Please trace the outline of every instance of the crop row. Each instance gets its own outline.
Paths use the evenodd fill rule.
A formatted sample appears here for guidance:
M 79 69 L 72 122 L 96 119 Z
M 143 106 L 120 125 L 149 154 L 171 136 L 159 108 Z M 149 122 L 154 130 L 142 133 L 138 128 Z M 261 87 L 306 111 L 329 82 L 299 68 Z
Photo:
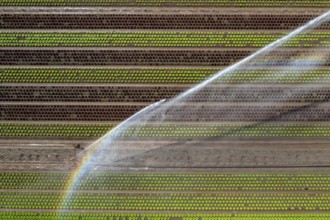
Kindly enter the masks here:
M 217 219 L 224 220 L 327 220 L 330 218 L 330 214 L 312 213 L 314 214 L 302 214 L 298 213 L 294 214 L 280 214 L 276 213 L 262 214 L 257 214 L 253 213 L 247 214 L 242 214 L 238 213 L 232 214 L 207 214 L 203 213 L 197 214 L 179 214 L 175 213 L 171 214 L 137 214 L 133 213 L 127 214 L 94 213 L 71 213 L 65 212 L 61 213 L 57 212 L 10 212 L 0 212 L 0 218 L 3 220 L 59 220 L 57 219 L 66 220 L 116 220 L 120 219 L 131 220 L 169 220 L 173 219 L 192 220 L 213 220 Z
M 230 13 L 224 14 L 214 14 L 192 13 L 182 13 L 164 14 L 155 12 L 143 14 L 126 13 L 120 14 L 114 13 L 102 14 L 102 12 L 96 13 L 71 13 L 64 12 L 60 14 L 52 13 L 46 14 L 30 12 L 28 9 L 17 13 L 12 13 L 0 14 L 0 29 L 195 29 L 234 30 L 291 30 L 298 27 L 315 18 L 315 14 L 309 14 L 305 13 L 297 14 L 285 14 L 281 13 L 275 14 L 260 14 L 259 12 L 251 13 L 247 17 L 245 13 L 239 14 Z M 329 29 L 330 23 L 325 22 L 315 28 L 319 29 Z
M 74 138 L 82 138 L 95 137 L 99 137 L 103 135 L 108 131 L 112 129 L 115 125 L 110 123 L 108 124 L 0 124 L 1 129 L 0 130 L 0 136 L 3 137 L 46 137 L 67 138 L 71 137 Z
M 5 49 L 0 51 L 0 65 L 81 65 L 85 66 L 92 65 L 120 65 L 163 66 L 225 66 L 233 63 L 246 57 L 255 51 L 254 49 L 244 50 L 213 50 L 209 49 L 191 50 L 145 50 L 141 49 L 137 50 L 127 50 L 105 49 L 99 50 L 95 49 L 73 50 L 58 49 L 54 50 L 49 49 L 45 50 L 41 49 L 37 50 L 15 50 Z M 297 48 L 292 50 L 272 50 L 268 53 L 257 57 L 246 64 L 246 66 L 257 66 L 266 67 L 287 66 L 300 68 L 308 66 L 318 67 L 330 65 L 330 50 L 315 50 L 311 51 L 307 49 L 301 50 Z
M 274 137 L 278 138 L 283 137 L 330 137 L 330 125 L 324 124 L 287 124 L 283 125 L 269 124 L 256 124 L 252 126 L 245 124 L 198 124 L 183 125 L 177 124 L 166 124 L 140 127 L 138 126 L 133 126 L 126 129 L 120 133 L 120 136 L 126 139 L 131 138 L 173 138 L 177 139 L 191 137 L 199 138 L 216 137 Z M 6 138 L 15 137 L 34 137 L 32 138 L 41 137 L 72 138 L 78 138 L 99 137 L 103 135 L 113 128 L 115 125 L 110 123 L 108 124 L 14 124 L 0 123 L 0 137 Z
M 103 68 L 74 68 L 70 69 L 60 68 L 4 68 L 0 69 L 0 83 L 170 83 L 197 83 L 205 79 L 221 69 L 219 68 L 176 68 Z M 290 84 L 313 83 L 330 83 L 330 68 L 321 68 L 323 69 L 309 70 L 290 69 L 282 70 L 273 70 L 269 69 L 261 70 L 239 70 L 229 74 L 225 74 L 218 78 L 215 83 L 230 83 L 234 84 L 243 83 L 277 83 Z
M 330 194 L 326 193 L 214 193 L 216 194 L 182 193 L 175 194 L 151 193 L 128 194 L 126 193 L 97 193 L 93 192 L 89 193 L 73 193 L 45 192 L 41 193 L 33 192 L 0 192 L 0 207 L 4 209 L 58 209 L 62 207 L 69 210 L 139 210 L 143 211 L 150 210 L 164 210 L 209 211 L 291 211 L 313 211 L 315 210 L 330 211 Z
M 61 1 L 49 0 L 37 0 L 33 1 L 23 0 L 4 0 L 0 2 L 0 6 L 67 6 L 99 6 L 106 7 L 113 6 L 137 6 L 141 7 L 160 6 L 164 7 L 168 6 L 187 7 L 330 7 L 330 1 L 326 0 L 318 0 L 308 1 L 310 0 L 291 1 L 273 0 L 275 1 L 261 0 L 252 0 L 248 1 L 244 0 L 210 0 L 206 1 L 200 0 L 146 0 L 133 1 L 125 0 L 97 0 L 89 1 L 85 0 L 81 1 L 75 0 L 65 0 Z
M 330 175 L 305 174 L 301 175 L 287 174 L 111 174 L 101 173 L 99 174 L 85 174 L 79 178 L 79 183 L 75 184 L 71 189 L 78 190 L 125 190 L 148 191 L 238 191 L 291 191 L 302 190 L 316 191 L 321 190 L 328 191 L 330 188 Z M 69 184 L 70 174 L 62 173 L 0 173 L 0 189 L 21 189 L 58 190 L 66 190 Z
M 187 125 L 174 124 L 170 125 L 162 125 L 138 127 L 130 126 L 119 135 L 126 138 L 140 137 L 153 138 L 159 137 L 174 138 L 196 137 L 194 138 L 203 137 L 278 137 L 325 137 L 330 136 L 329 128 L 327 124 L 285 124 L 281 125 L 271 124 L 237 125 L 239 124 L 203 125 Z
M 188 122 L 192 123 L 197 122 L 262 122 L 269 121 L 292 122 L 330 122 L 330 116 L 328 113 L 328 104 L 320 105 L 316 105 L 312 103 L 302 103 L 300 106 L 293 103 L 279 105 L 266 103 L 241 104 L 237 103 L 231 103 L 227 105 L 223 105 L 223 103 L 192 103 L 178 102 L 167 108 L 166 114 L 159 110 L 150 115 L 149 122 L 155 122 L 159 123 L 170 122 Z M 0 106 L 1 115 L 0 119 L 10 121 L 69 121 L 104 121 L 113 122 L 122 121 L 149 105 L 145 103 L 120 103 L 115 104 L 111 103 L 88 105 L 82 103 L 72 105 L 70 104 L 64 105 L 52 104 L 11 104 L 5 103 Z M 328 101 L 326 98 L 324 101 Z
M 286 35 L 287 34 L 278 34 L 254 32 L 91 32 L 61 32 L 57 33 L 39 32 L 4 32 L 0 34 L 0 46 L 3 47 L 217 47 L 226 48 L 235 47 L 233 48 L 250 47 L 255 48 L 262 47 L 271 43 Z M 302 34 L 292 38 L 287 42 L 280 47 L 330 47 L 329 37 L 330 39 L 330 32 L 312 32 L 307 34 Z
M 144 103 L 153 102 L 164 99 L 168 99 L 173 97 L 189 88 L 180 86 L 176 87 L 158 86 L 131 86 L 99 86 L 95 87 L 85 86 L 54 86 L 44 86 L 39 84 L 41 86 L 4 86 L 0 87 L 0 101 L 5 102 L 136 102 L 140 102 Z M 205 102 L 230 102 L 234 103 L 239 102 L 267 102 L 271 103 L 278 102 L 294 102 L 298 103 L 311 102 L 326 102 L 330 100 L 330 88 L 306 86 L 300 89 L 296 87 L 271 87 L 271 84 L 264 87 L 227 87 L 213 86 L 202 89 L 192 97 L 185 99 L 186 102 L 196 103 Z
M 3 83 L 128 83 L 187 83 L 196 83 L 203 80 L 217 71 L 217 68 L 140 68 L 74 68 L 70 69 L 60 68 L 4 68 L 0 70 L 0 82 Z M 327 69 L 319 73 L 320 77 L 326 77 L 330 70 Z M 297 73 L 297 76 L 304 73 L 301 70 L 301 74 Z M 248 74 L 245 73 L 240 75 L 244 76 Z

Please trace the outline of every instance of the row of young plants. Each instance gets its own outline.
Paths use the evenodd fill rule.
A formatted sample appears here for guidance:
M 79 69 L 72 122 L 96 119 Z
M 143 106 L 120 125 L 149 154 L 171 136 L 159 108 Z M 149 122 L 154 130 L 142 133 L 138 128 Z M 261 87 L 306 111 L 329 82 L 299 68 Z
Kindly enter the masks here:
M 217 214 L 209 213 L 189 214 L 185 213 L 185 214 L 174 213 L 170 214 L 166 213 L 156 214 L 129 213 L 125 214 L 99 213 L 88 213 L 52 212 L 10 212 L 0 212 L 0 216 L 2 220 L 59 220 L 57 219 L 65 220 L 117 220 L 121 219 L 130 220 L 170 220 L 174 218 L 179 218 L 183 220 L 213 220 L 217 219 L 224 220 L 327 220 L 330 218 L 330 214 L 317 213 L 309 214 L 303 214 L 295 213 L 285 214 L 271 213 L 267 214 L 263 213 L 248 213 L 242 214 L 238 213 L 232 214 Z
M 176 47 L 203 47 L 240 48 L 244 47 L 253 48 L 257 48 L 265 46 L 279 39 L 287 34 L 255 32 L 120 32 L 116 31 L 114 32 L 59 32 L 55 33 L 47 32 L 4 32 L 0 33 L 0 46 L 3 47 Z M 281 47 L 302 47 L 306 48 L 315 47 L 326 47 L 330 46 L 329 40 L 330 33 L 326 32 L 310 32 L 312 33 L 301 34 L 284 43 Z
M 98 174 L 86 174 L 82 176 L 78 184 L 74 185 L 72 189 L 79 190 L 123 190 L 146 191 L 233 191 L 237 190 L 244 191 L 294 191 L 298 190 L 302 191 L 306 190 L 313 191 L 322 190 L 327 192 L 330 188 L 330 176 L 325 174 L 226 174 L 134 174 L 118 174 L 100 173 Z M 69 186 L 70 174 L 66 173 L 17 173 L 0 173 L 0 189 L 9 189 L 26 190 L 31 189 L 54 190 L 66 190 Z
M 82 138 L 95 137 L 99 137 L 103 135 L 108 131 L 112 129 L 116 125 L 114 124 L 55 124 L 22 124 L 4 123 L 0 123 L 0 137 L 11 137 L 15 138 L 20 137 L 47 137 L 52 138 L 50 137 L 63 138 Z
M 162 83 L 166 84 L 179 83 L 188 83 L 188 84 L 201 82 L 212 75 L 216 72 L 221 70 L 221 68 L 176 68 L 171 68 L 4 68 L 0 69 L 0 83 L 127 83 Z M 330 83 L 330 68 L 322 68 L 313 70 L 305 69 L 294 69 L 280 70 L 267 68 L 265 69 L 246 69 L 229 74 L 225 74 L 218 78 L 214 83 L 222 83 L 237 84 L 244 83 L 261 84 L 268 83 L 291 84 L 314 83 Z
M 212 194 L 206 193 L 127 193 L 81 192 L 77 193 L 73 192 L 66 193 L 54 192 L 0 192 L 1 208 L 4 209 L 59 209 L 64 208 L 70 210 L 115 210 L 166 211 L 164 210 L 173 211 L 271 211 L 317 211 L 315 210 L 330 211 L 330 206 L 329 202 L 330 198 L 330 193 L 300 193 L 296 192 L 292 193 L 241 193 L 216 193 Z
M 264 124 L 192 124 L 167 124 L 144 126 L 132 126 L 122 131 L 118 136 L 122 138 L 161 138 L 172 138 L 177 139 L 186 138 L 221 137 L 263 137 L 267 138 L 272 137 L 280 138 L 283 137 L 287 138 L 294 137 L 330 137 L 330 124 L 269 124 Z M 6 123 L 0 123 L 0 137 L 7 138 L 30 137 L 39 138 L 37 137 L 50 138 L 83 138 L 98 137 L 102 136 L 116 126 L 116 124 L 58 124 L 28 124 Z

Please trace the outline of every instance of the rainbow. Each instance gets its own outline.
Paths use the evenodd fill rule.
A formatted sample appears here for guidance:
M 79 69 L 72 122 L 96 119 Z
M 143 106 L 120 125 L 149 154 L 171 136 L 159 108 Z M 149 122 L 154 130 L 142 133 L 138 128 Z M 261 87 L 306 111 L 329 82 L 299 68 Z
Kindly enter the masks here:
M 68 179 L 67 184 L 67 188 L 66 193 L 59 208 L 59 211 L 66 211 L 66 202 L 69 201 L 71 195 L 85 173 L 88 172 L 90 163 L 89 163 L 92 158 L 97 150 L 102 149 L 103 146 L 108 145 L 115 139 L 121 135 L 126 128 L 136 124 L 141 120 L 139 116 L 142 116 L 142 114 L 151 115 L 151 113 L 157 113 L 159 109 L 156 109 L 166 100 L 164 99 L 143 108 L 139 111 L 112 129 L 107 133 L 89 146 L 82 152 L 79 154 L 87 153 L 82 158 L 80 162 L 74 169 L 71 173 Z M 144 122 L 148 120 L 148 118 L 142 117 Z

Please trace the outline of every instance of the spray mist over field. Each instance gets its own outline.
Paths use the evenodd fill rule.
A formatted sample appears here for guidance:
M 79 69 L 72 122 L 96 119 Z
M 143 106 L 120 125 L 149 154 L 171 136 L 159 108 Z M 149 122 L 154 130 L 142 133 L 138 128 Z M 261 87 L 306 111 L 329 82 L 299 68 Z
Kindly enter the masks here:
M 81 164 L 75 174 L 71 186 L 72 191 L 76 188 L 84 174 L 88 172 L 103 172 L 109 167 L 130 164 L 134 167 L 146 168 L 151 167 L 161 167 L 161 162 L 166 156 L 166 148 L 174 149 L 178 145 L 185 146 L 186 155 L 190 154 L 189 145 L 193 143 L 201 148 L 212 142 L 219 149 L 224 141 L 230 142 L 235 140 L 260 139 L 303 138 L 312 135 L 317 136 L 328 135 L 322 130 L 313 130 L 316 124 L 330 121 L 330 113 L 328 109 L 330 94 L 329 86 L 321 81 L 330 77 L 330 72 L 328 68 L 330 63 L 330 39 L 325 38 L 318 42 L 305 36 L 318 32 L 317 28 L 323 24 L 330 21 L 330 12 L 327 12 L 269 45 L 259 50 L 242 60 L 218 72 L 199 84 L 169 100 L 162 100 L 148 106 L 126 120 L 91 145 L 79 154 Z M 144 155 L 153 153 L 156 158 L 152 162 L 144 159 Z M 173 161 L 180 167 L 180 154 Z

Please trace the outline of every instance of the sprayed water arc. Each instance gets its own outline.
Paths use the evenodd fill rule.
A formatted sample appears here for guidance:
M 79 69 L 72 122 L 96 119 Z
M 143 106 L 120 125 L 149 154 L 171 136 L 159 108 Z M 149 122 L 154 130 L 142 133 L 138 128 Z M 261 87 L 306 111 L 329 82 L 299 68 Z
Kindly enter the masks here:
M 215 74 L 201 83 L 172 99 L 160 101 L 145 108 L 118 125 L 118 126 L 95 142 L 79 155 L 83 157 L 80 165 L 76 170 L 70 180 L 70 190 L 73 190 L 85 173 L 96 171 L 101 165 L 110 166 L 113 162 L 117 162 L 118 151 L 122 145 L 120 141 L 124 141 L 129 138 L 132 142 L 141 140 L 147 142 L 149 146 L 137 152 L 128 152 L 127 157 L 133 157 L 144 153 L 154 149 L 170 145 L 186 138 L 184 130 L 185 126 L 180 127 L 176 124 L 182 123 L 193 132 L 188 138 L 189 140 L 201 136 L 206 133 L 212 136 L 214 132 L 218 132 L 218 127 L 212 127 L 214 123 L 218 123 L 222 126 L 227 122 L 225 118 L 231 119 L 229 128 L 221 133 L 223 137 L 234 137 L 238 133 L 244 133 L 245 131 L 256 130 L 254 125 L 266 122 L 272 122 L 280 120 L 284 120 L 289 121 L 295 119 L 299 119 L 300 113 L 311 106 L 311 103 L 301 104 L 295 103 L 294 107 L 286 108 L 282 108 L 284 106 L 272 104 L 270 108 L 262 111 L 255 120 L 249 121 L 242 126 L 234 127 L 241 121 L 235 121 L 234 117 L 238 117 L 237 109 L 239 105 L 243 108 L 252 106 L 245 103 L 238 105 L 231 105 L 224 103 L 207 103 L 209 98 L 217 95 L 217 90 L 218 82 L 223 76 L 240 71 L 254 69 L 259 66 L 261 58 L 265 58 L 265 63 L 269 62 L 274 62 L 272 52 L 279 51 L 285 53 L 280 47 L 285 43 L 293 39 L 298 35 L 315 28 L 324 22 L 328 22 L 330 18 L 330 12 L 327 12 L 295 30 L 286 36 L 259 50 L 246 58 L 227 68 Z M 320 68 L 328 60 L 328 53 L 319 54 L 307 49 L 301 53 L 292 54 L 288 53 L 288 57 L 293 58 L 276 70 L 280 73 L 292 68 L 301 69 L 302 72 Z M 212 85 L 215 88 L 209 97 L 204 98 L 204 102 L 198 103 L 194 103 L 194 96 Z M 158 146 L 161 141 L 157 135 L 152 132 L 153 129 L 163 132 L 172 137 L 174 136 L 173 141 L 168 144 Z M 196 131 L 197 126 L 205 121 L 208 116 L 216 118 L 207 122 L 209 127 Z M 300 66 L 299 57 L 313 61 L 309 63 L 307 68 Z M 266 70 L 273 69 L 273 66 L 262 65 L 261 70 Z M 246 109 L 247 115 L 253 114 L 256 109 Z M 234 90 L 238 90 L 243 85 L 233 85 Z M 322 118 L 311 118 L 311 121 L 322 121 Z M 150 136 L 144 136 L 144 130 L 151 132 Z M 314 65 L 314 59 L 321 60 L 320 64 Z M 268 100 L 266 96 L 262 102 L 267 104 Z M 198 124 L 191 128 L 190 124 Z M 159 123 L 164 127 L 157 127 Z M 219 138 L 219 134 L 212 137 Z M 301 90 L 298 86 L 295 90 Z M 109 151 L 111 155 L 104 153 Z M 201 137 L 201 141 L 206 140 Z M 213 111 L 216 113 L 208 114 Z M 270 112 L 264 113 L 266 110 Z M 175 130 L 172 132 L 168 130 Z
M 104 140 L 104 139 L 111 138 L 111 136 L 115 136 L 120 133 L 121 130 L 128 126 L 132 124 L 134 120 L 138 117 L 143 117 L 144 112 L 145 113 L 149 114 L 151 109 L 151 115 L 154 108 L 159 106 L 160 104 L 164 103 L 164 109 L 161 109 L 163 116 L 168 108 L 167 106 L 171 106 L 174 102 L 179 102 L 183 99 L 191 94 L 195 93 L 209 84 L 220 78 L 221 76 L 235 72 L 235 70 L 239 69 L 250 62 L 256 57 L 261 56 L 278 47 L 282 45 L 299 34 L 307 30 L 313 29 L 314 27 L 319 25 L 324 22 L 330 20 L 330 11 L 327 12 L 311 21 L 278 40 L 266 46 L 259 50 L 242 60 L 228 67 L 221 71 L 217 72 L 209 78 L 175 97 L 169 100 L 162 100 L 148 106 L 121 123 L 102 137 L 89 146 L 86 150 L 96 145 Z M 148 120 L 138 120 L 140 123 Z M 150 117 L 149 115 L 146 119 Z

